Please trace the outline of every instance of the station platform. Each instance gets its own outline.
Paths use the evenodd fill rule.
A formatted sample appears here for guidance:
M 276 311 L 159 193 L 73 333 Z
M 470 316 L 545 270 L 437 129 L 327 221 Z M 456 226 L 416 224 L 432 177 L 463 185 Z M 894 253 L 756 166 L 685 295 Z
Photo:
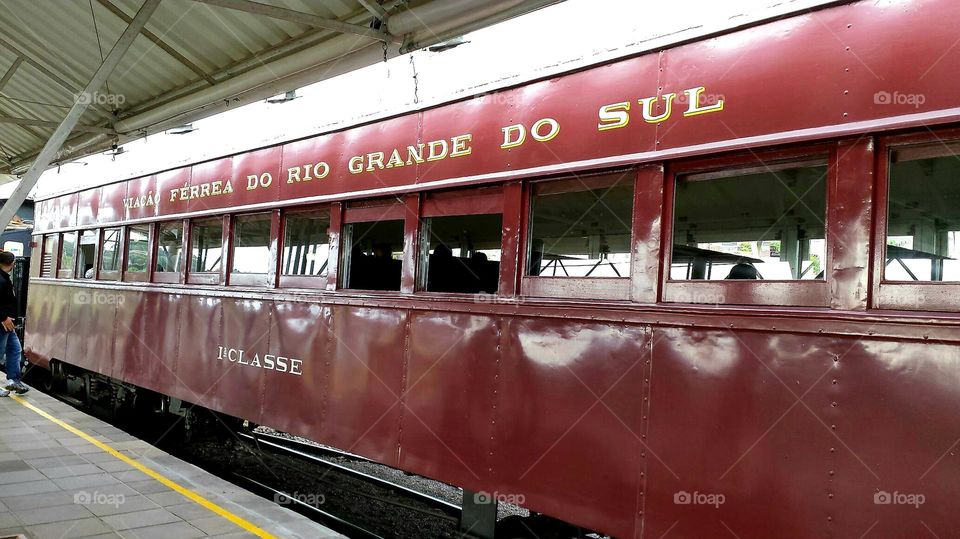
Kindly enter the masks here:
M 21 536 L 36 539 L 64 539 L 78 537 L 164 539 L 206 537 L 231 538 L 330 538 L 342 536 L 294 512 L 233 485 L 35 389 L 24 396 L 0 397 L 0 538 Z

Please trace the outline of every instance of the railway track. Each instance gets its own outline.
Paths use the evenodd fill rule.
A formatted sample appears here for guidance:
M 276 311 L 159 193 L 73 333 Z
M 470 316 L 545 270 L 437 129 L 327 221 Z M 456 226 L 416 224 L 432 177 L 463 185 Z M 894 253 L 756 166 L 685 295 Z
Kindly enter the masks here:
M 262 433 L 256 433 L 252 435 L 244 433 L 237 433 L 241 438 L 249 440 L 271 449 L 312 463 L 348 475 L 393 491 L 403 496 L 418 500 L 427 505 L 434 507 L 439 511 L 431 514 L 438 517 L 458 521 L 462 507 L 430 495 L 331 461 L 319 455 L 330 455 L 351 460 L 366 462 L 373 462 L 366 458 L 330 448 L 318 446 L 278 436 Z M 412 510 L 421 511 L 416 507 L 408 507 Z

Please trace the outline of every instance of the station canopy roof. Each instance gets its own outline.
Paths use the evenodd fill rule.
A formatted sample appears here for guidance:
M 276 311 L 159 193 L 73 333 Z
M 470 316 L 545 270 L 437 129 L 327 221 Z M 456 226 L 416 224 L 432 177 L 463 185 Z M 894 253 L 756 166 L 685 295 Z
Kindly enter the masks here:
M 55 2 L 7 0 L 0 11 L 0 173 L 25 174 L 35 160 L 40 169 L 90 154 L 258 100 L 273 96 L 414 50 L 443 43 L 465 33 L 544 7 L 560 0 L 262 0 L 67 0 Z M 55 154 L 43 156 L 40 152 L 79 98 L 90 103 Z M 85 92 L 111 58 L 118 59 L 97 91 Z M 118 56 L 110 51 L 123 47 Z

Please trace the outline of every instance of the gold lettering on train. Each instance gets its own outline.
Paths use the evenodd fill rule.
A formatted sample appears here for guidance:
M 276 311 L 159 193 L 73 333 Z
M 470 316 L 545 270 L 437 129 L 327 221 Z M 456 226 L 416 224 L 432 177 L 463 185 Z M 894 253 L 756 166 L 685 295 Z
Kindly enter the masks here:
M 136 209 L 156 206 L 159 202 L 159 193 L 154 194 L 152 190 L 145 195 L 136 196 L 123 198 L 123 205 L 125 209 Z
M 550 118 L 542 118 L 534 123 L 529 130 L 530 137 L 538 142 L 546 142 L 558 137 L 560 130 L 560 124 L 556 119 Z M 526 142 L 528 130 L 524 124 L 515 124 L 502 128 L 503 142 L 500 147 L 502 149 L 508 149 L 522 146 Z
M 197 198 L 201 198 L 209 196 L 216 196 L 227 195 L 233 193 L 233 189 L 230 180 L 215 180 L 217 181 L 207 182 L 193 186 L 186 184 L 183 187 L 171 189 L 170 194 L 170 202 L 174 202 L 178 200 L 185 201 Z
M 246 190 L 253 190 L 261 188 L 267 188 L 273 183 L 273 177 L 269 172 L 265 172 L 259 175 L 253 174 L 247 176 L 247 183 Z
M 682 113 L 683 117 L 687 117 L 722 111 L 726 102 L 722 96 L 710 95 L 704 95 L 706 89 L 703 85 L 683 90 L 680 94 L 673 92 L 669 92 L 659 96 L 644 97 L 637 100 L 640 106 L 641 116 L 646 123 L 658 124 L 667 121 L 673 114 L 675 104 L 686 103 L 686 110 Z M 598 116 L 599 120 L 597 125 L 598 131 L 605 131 L 626 127 L 630 121 L 631 101 L 623 101 L 616 103 L 602 105 L 599 109 Z
M 294 183 L 307 182 L 316 179 L 322 179 L 328 176 L 330 172 L 330 168 L 327 162 L 310 163 L 299 166 L 291 167 L 287 169 L 288 176 L 287 181 L 288 184 Z
M 399 148 L 392 149 L 388 152 L 378 151 L 353 156 L 348 160 L 347 169 L 352 174 L 405 167 L 426 162 L 432 162 L 469 155 L 473 152 L 471 145 L 474 136 L 468 133 L 452 137 L 448 139 L 439 139 L 407 146 L 403 149 Z

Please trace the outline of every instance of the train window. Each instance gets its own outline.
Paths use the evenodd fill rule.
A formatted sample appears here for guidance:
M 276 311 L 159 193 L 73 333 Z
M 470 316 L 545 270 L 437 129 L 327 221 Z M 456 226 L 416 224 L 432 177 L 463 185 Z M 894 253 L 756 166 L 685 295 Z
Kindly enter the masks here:
M 157 249 L 156 272 L 160 272 L 179 273 L 181 269 L 181 252 L 183 248 L 183 223 L 179 221 L 173 222 L 161 223 L 158 230 Z
M 635 172 L 627 171 L 598 176 L 543 182 L 534 184 L 531 203 L 530 239 L 526 268 L 529 276 L 551 277 L 628 278 L 630 267 L 630 245 Z
M 669 278 L 673 280 L 715 280 L 738 279 L 789 280 L 824 280 L 826 257 L 825 231 L 827 167 L 825 159 L 774 164 L 683 175 L 678 177 L 675 183 L 672 256 Z
M 72 278 L 74 275 L 74 265 L 77 236 L 77 232 L 67 232 L 60 235 L 62 249 L 61 250 L 58 277 L 61 278 Z
M 420 232 L 420 250 L 417 289 L 430 292 L 481 293 L 498 293 L 500 263 L 503 231 L 503 187 L 492 187 L 436 192 L 425 195 L 421 209 Z
M 128 240 L 127 241 L 126 272 L 131 273 L 146 273 L 148 261 L 149 235 L 150 225 L 134 225 L 127 227 Z
M 342 269 L 340 273 L 341 287 L 349 289 L 382 290 L 400 291 L 401 285 L 404 224 L 403 219 L 385 219 L 369 222 L 357 222 L 344 225 L 342 234 L 344 250 Z M 392 206 L 381 215 L 387 215 L 397 208 L 402 212 L 402 206 Z M 366 207 L 362 210 L 372 210 L 379 213 L 379 208 Z
M 421 245 L 423 250 L 421 254 L 420 289 L 430 292 L 496 293 L 498 289 L 502 236 L 502 214 L 435 216 L 422 218 Z
M 191 257 L 190 272 L 195 273 L 214 273 L 220 271 L 223 255 L 223 220 L 219 217 L 215 218 L 192 220 L 190 237 L 191 247 Z
M 915 146 L 894 149 L 890 155 L 888 182 L 888 212 L 884 279 L 890 281 L 921 281 L 960 282 L 960 161 L 956 156 L 960 150 L 960 143 L 939 143 L 931 145 Z
M 232 273 L 265 274 L 269 272 L 271 228 L 271 213 L 261 213 L 260 214 L 244 215 L 234 217 L 233 222 L 234 231 L 232 269 Z
M 40 277 L 53 277 L 56 263 L 56 252 L 56 235 L 47 235 L 43 237 L 43 246 L 40 271 Z
M 96 260 L 97 230 L 84 230 L 80 234 L 77 250 L 76 259 L 76 278 L 91 279 L 95 277 L 96 270 L 95 265 Z
M 307 213 L 293 213 L 285 216 L 284 225 L 284 237 L 282 263 L 282 274 L 292 276 L 324 277 L 327 275 L 329 254 L 329 237 L 330 217 L 329 210 L 321 210 Z
M 120 270 L 121 236 L 121 228 L 108 228 L 103 230 L 103 237 L 101 245 L 101 264 L 100 266 L 101 272 L 116 272 Z

